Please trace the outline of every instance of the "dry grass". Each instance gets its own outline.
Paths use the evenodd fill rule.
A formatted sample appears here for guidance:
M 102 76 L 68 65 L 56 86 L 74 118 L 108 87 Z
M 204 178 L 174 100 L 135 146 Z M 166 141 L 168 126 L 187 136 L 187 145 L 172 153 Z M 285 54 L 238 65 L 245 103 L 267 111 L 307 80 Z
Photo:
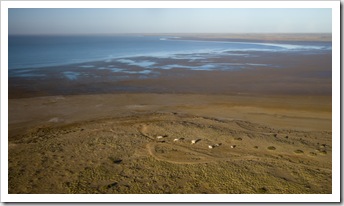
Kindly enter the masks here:
M 328 146 L 320 148 L 317 142 L 331 146 L 331 132 L 311 132 L 275 129 L 261 125 L 239 120 L 221 120 L 199 116 L 187 115 L 175 113 L 152 113 L 126 117 L 78 123 L 54 128 L 37 128 L 10 141 L 9 156 L 9 193 L 119 193 L 123 194 L 150 193 L 158 194 L 165 193 L 221 193 L 236 194 L 249 193 L 331 193 L 331 148 Z M 273 133 L 288 135 L 288 139 L 277 139 L 273 137 Z M 207 146 L 212 143 L 222 143 L 210 151 Z M 158 135 L 166 135 L 163 142 L 153 139 Z M 197 138 L 201 140 L 195 144 L 191 145 L 190 140 Z M 174 142 L 174 138 L 185 138 L 181 141 Z M 237 144 L 235 148 L 230 148 L 233 143 Z

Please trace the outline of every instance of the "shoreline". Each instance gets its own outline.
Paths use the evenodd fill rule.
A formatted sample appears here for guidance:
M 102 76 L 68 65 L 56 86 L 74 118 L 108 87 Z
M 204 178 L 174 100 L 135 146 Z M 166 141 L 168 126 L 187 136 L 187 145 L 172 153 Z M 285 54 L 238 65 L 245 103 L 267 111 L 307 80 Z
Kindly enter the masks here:
M 149 57 L 126 58 L 134 63 L 130 64 L 116 61 L 99 61 L 90 63 L 34 69 L 26 72 L 10 71 L 15 73 L 9 76 L 9 99 L 41 96 L 114 93 L 173 93 L 210 94 L 221 94 L 296 95 L 332 95 L 332 64 L 331 53 L 307 55 L 273 53 L 269 55 L 261 52 L 249 52 L 250 60 L 245 56 L 208 57 L 207 59 L 210 63 L 191 62 L 187 59 L 174 59 L 168 58 L 164 59 Z M 221 69 L 207 70 L 206 66 L 217 66 Z M 154 64 L 153 66 L 146 66 L 147 63 Z M 171 68 L 164 68 L 172 64 Z

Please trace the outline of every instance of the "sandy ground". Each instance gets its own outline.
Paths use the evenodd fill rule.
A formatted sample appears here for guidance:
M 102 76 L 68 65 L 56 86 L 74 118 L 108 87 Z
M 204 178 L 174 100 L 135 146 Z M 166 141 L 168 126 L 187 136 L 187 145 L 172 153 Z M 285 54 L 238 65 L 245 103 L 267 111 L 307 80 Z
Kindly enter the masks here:
M 332 193 L 331 96 L 270 96 L 163 94 L 105 94 L 103 95 L 84 95 L 40 97 L 9 100 L 9 193 L 132 193 L 231 193 Z M 196 144 L 191 144 L 192 140 L 196 140 Z

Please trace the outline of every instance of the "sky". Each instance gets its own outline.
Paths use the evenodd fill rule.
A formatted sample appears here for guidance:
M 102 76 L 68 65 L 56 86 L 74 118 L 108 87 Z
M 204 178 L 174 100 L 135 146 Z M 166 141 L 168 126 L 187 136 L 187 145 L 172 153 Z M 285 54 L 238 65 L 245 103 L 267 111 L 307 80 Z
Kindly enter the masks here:
M 298 8 L 263 9 L 259 8 L 252 9 L 224 8 L 214 9 L 210 8 L 202 9 L 197 8 L 193 9 L 175 9 L 171 8 L 159 9 L 134 8 L 126 9 L 121 8 L 113 9 L 83 9 L 45 8 L 41 9 L 23 8 L 9 8 L 8 25 L 9 34 L 102 34 L 131 33 L 331 33 L 332 29 L 332 15 L 331 9 L 317 8 L 304 9 Z

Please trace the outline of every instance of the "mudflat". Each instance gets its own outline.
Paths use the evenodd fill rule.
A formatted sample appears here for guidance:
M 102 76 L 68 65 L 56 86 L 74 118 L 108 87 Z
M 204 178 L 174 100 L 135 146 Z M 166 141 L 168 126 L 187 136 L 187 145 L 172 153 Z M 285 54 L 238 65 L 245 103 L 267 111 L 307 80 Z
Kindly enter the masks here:
M 64 194 L 68 193 L 163 194 L 200 194 L 207 193 L 230 194 L 332 194 L 332 51 L 303 53 L 291 52 L 238 51 L 234 53 L 208 54 L 201 53 L 190 56 L 161 58 L 149 56 L 132 57 L 121 61 L 99 61 L 47 68 L 37 68 L 9 71 L 8 170 L 9 193 L 14 194 Z M 330 41 L 329 35 L 267 35 L 258 37 L 254 35 L 209 36 L 182 36 L 182 39 L 213 40 L 234 40 L 238 37 L 245 40 L 265 40 L 271 43 L 282 40 L 296 43 L 302 41 Z

